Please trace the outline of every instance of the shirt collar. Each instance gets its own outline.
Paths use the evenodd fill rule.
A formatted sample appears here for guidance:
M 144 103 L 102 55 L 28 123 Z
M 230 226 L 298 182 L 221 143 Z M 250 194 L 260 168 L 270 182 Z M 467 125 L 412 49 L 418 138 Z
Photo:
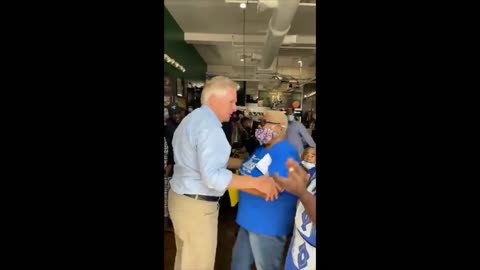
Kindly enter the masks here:
M 209 115 L 210 119 L 214 121 L 214 122 L 219 125 L 217 126 L 222 126 L 221 122 L 220 121 L 213 111 L 206 105 L 202 105 L 201 108 L 203 110 Z

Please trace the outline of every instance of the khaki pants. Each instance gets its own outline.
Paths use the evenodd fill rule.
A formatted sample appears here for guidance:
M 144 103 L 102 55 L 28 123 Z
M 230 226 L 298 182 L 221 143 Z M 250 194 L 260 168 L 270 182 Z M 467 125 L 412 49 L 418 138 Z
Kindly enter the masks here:
M 168 195 L 168 206 L 170 217 L 172 221 L 174 229 L 176 246 L 176 254 L 174 270 L 214 270 L 217 242 L 218 220 L 219 206 L 218 202 L 210 202 L 198 200 L 182 195 L 176 194 L 171 188 Z

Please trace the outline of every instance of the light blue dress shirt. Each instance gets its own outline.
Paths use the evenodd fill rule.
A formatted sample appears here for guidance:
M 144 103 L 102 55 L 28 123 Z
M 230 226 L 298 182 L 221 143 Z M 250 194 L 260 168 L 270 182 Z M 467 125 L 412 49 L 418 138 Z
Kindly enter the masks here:
M 296 148 L 300 155 L 303 153 L 304 149 L 304 143 L 306 143 L 311 147 L 316 147 L 316 143 L 308 132 L 303 124 L 295 120 L 288 123 L 287 134 L 286 139 Z
M 227 169 L 227 165 L 231 151 L 231 147 L 226 137 L 221 124 L 214 112 L 207 106 L 203 105 L 186 116 L 181 122 L 174 133 L 172 143 L 175 163 L 174 168 L 174 173 L 170 182 L 171 188 L 176 194 L 194 194 L 212 196 L 222 196 L 225 192 L 232 178 L 232 172 Z

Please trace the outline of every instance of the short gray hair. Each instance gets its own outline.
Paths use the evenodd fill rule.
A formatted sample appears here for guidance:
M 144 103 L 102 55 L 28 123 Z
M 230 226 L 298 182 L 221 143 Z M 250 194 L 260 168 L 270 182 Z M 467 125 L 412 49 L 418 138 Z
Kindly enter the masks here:
M 238 84 L 232 80 L 226 77 L 220 76 L 216 76 L 206 82 L 206 83 L 201 94 L 201 102 L 202 106 L 207 104 L 209 99 L 212 94 L 220 95 L 224 95 L 226 94 L 228 90 L 233 89 L 237 91 L 238 89 Z

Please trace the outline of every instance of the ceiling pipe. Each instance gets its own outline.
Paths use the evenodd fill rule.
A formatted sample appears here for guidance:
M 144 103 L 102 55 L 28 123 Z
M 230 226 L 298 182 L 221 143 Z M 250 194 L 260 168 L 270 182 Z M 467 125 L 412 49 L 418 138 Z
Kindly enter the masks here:
M 284 38 L 290 29 L 291 23 L 295 15 L 300 2 L 300 0 L 296 0 L 280 1 L 276 0 L 278 1 L 277 7 L 274 11 L 272 16 L 269 21 L 268 31 L 266 37 L 265 45 L 262 52 L 262 60 L 260 64 L 261 68 L 265 69 L 269 68 L 272 64 L 279 51 L 282 44 Z
M 243 3 L 246 1 L 244 0 L 226 0 L 224 1 L 228 4 L 232 4 L 232 3 L 236 4 Z M 316 7 L 316 3 L 306 3 L 300 2 L 299 6 L 305 6 L 312 7 Z M 248 3 L 251 4 L 257 3 L 260 1 L 254 0 L 248 0 Z
M 282 46 L 279 48 L 284 49 L 303 49 L 312 50 L 316 50 L 316 46 L 308 46 L 310 47 L 302 46 Z M 237 45 L 232 42 L 232 47 L 239 48 L 243 48 L 244 46 L 242 45 Z M 248 48 L 263 48 L 263 46 L 246 46 Z

